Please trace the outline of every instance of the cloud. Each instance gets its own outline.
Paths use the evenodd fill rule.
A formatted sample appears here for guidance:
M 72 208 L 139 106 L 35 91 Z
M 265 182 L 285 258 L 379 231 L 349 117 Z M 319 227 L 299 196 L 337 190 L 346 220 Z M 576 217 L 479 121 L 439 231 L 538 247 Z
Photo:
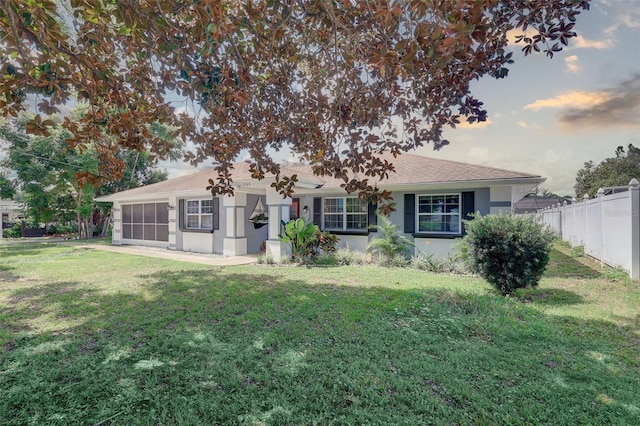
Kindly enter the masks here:
M 461 122 L 455 126 L 457 127 L 455 128 L 462 129 L 476 129 L 485 128 L 489 126 L 494 123 L 488 117 L 486 121 L 480 122 L 468 123 L 464 117 L 461 117 Z
M 581 35 L 577 35 L 570 43 L 569 48 L 589 48 L 601 50 L 613 48 L 617 44 L 616 34 L 620 27 L 626 27 L 631 29 L 640 28 L 640 12 L 623 5 L 623 10 L 613 24 L 607 27 L 602 30 L 600 39 L 588 39 Z M 608 4 L 601 2 L 605 9 L 613 7 L 614 3 Z M 622 5 L 622 2 L 615 2 L 615 5 Z M 602 10 L 601 13 L 607 14 L 606 10 Z
M 523 108 L 537 111 L 545 108 L 554 109 L 561 109 L 558 118 L 558 122 L 565 127 L 572 128 L 596 127 L 607 128 L 614 126 L 623 126 L 640 127 L 640 71 L 627 80 L 622 82 L 615 87 L 601 91 L 587 92 L 581 92 L 575 91 L 561 94 L 552 98 L 537 100 Z
M 536 130 L 541 130 L 544 128 L 543 127 L 537 124 L 529 124 L 522 120 L 521 120 L 517 122 L 517 125 L 525 129 Z
M 626 26 L 630 28 L 640 28 L 640 13 L 638 10 L 632 11 L 634 10 L 630 11 L 632 12 L 621 15 L 619 22 L 620 25 Z
M 600 40 L 590 40 L 578 34 L 570 43 L 570 47 L 581 49 L 588 48 L 598 49 L 599 50 L 612 48 L 615 44 L 615 40 L 609 36 Z
M 561 108 L 570 107 L 591 106 L 599 104 L 607 100 L 610 96 L 610 94 L 606 92 L 595 92 L 573 91 L 567 93 L 561 94 L 552 98 L 540 99 L 530 104 L 525 105 L 523 109 L 530 109 L 536 111 L 546 108 Z
M 582 68 L 579 62 L 579 59 L 577 55 L 572 55 L 564 59 L 567 68 L 567 72 L 575 74 L 581 72 Z
M 561 112 L 558 121 L 563 125 L 567 127 L 595 127 L 610 128 L 613 126 L 640 127 L 640 71 L 627 80 L 622 82 L 617 86 L 607 90 L 606 95 L 601 101 L 580 105 L 572 105 Z

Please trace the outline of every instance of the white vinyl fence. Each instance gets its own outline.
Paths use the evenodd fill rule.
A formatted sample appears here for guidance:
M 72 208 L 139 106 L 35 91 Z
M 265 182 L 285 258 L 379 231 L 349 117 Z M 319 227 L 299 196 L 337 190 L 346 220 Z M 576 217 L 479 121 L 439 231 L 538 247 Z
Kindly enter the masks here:
M 640 188 L 637 180 L 632 178 L 627 191 L 606 195 L 602 189 L 595 198 L 590 199 L 586 196 L 582 201 L 575 201 L 571 204 L 566 204 L 544 209 L 536 213 L 537 217 L 557 233 L 564 241 L 568 241 L 572 247 L 583 246 L 585 253 L 611 266 L 620 267 L 628 271 L 631 278 L 640 280 Z

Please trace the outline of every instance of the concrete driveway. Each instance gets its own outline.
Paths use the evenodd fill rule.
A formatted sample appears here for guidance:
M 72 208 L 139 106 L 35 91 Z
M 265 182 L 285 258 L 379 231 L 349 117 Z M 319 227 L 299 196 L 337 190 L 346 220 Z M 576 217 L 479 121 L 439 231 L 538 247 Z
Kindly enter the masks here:
M 187 262 L 196 263 L 214 266 L 226 266 L 241 265 L 257 263 L 257 255 L 249 255 L 226 257 L 221 255 L 192 253 L 139 246 L 120 246 L 93 244 L 83 244 L 81 247 L 126 254 L 151 257 Z

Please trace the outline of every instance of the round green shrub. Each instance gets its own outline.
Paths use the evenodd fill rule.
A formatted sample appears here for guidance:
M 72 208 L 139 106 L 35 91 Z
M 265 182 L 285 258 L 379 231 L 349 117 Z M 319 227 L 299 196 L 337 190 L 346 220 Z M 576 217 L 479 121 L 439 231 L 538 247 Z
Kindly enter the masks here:
M 3 231 L 3 237 L 6 238 L 20 238 L 22 234 L 21 233 L 21 226 L 19 223 L 15 223 L 11 228 L 5 229 Z
M 504 295 L 509 294 L 518 288 L 533 287 L 537 286 L 548 262 L 553 241 L 555 236 L 551 230 L 545 228 L 532 217 L 517 215 L 489 215 L 484 217 L 476 216 L 473 220 L 465 221 L 466 236 L 463 241 L 463 251 L 466 255 L 471 270 L 478 274 Z

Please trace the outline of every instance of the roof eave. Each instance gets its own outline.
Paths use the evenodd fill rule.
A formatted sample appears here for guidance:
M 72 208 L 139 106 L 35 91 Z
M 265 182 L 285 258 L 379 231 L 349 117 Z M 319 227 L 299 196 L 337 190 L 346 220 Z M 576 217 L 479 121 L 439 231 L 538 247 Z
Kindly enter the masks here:
M 470 189 L 491 186 L 516 185 L 531 185 L 543 183 L 547 179 L 539 176 L 521 176 L 523 177 L 492 179 L 482 179 L 451 181 L 387 184 L 383 181 L 377 183 L 380 188 L 394 192 L 422 190 Z M 177 196 L 181 197 L 200 196 L 206 196 L 210 192 L 203 189 L 160 191 L 162 192 L 127 194 L 123 192 L 95 198 L 96 202 L 144 201 L 148 200 L 165 199 Z M 302 180 L 295 183 L 300 195 L 316 193 L 328 193 L 345 192 L 342 188 L 333 186 L 327 187 L 323 182 Z M 233 182 L 238 191 L 246 191 L 252 189 L 264 190 L 269 187 L 273 179 L 268 178 L 261 181 L 250 179 L 245 179 Z
M 547 179 L 539 176 L 531 176 L 529 177 L 524 177 L 497 179 L 484 179 L 434 182 L 412 183 L 385 184 L 384 181 L 378 183 L 378 188 L 394 192 L 429 191 L 444 190 L 484 188 L 492 186 L 538 185 Z M 344 189 L 336 186 L 324 187 L 300 191 L 299 195 L 320 194 L 327 194 L 344 193 Z

